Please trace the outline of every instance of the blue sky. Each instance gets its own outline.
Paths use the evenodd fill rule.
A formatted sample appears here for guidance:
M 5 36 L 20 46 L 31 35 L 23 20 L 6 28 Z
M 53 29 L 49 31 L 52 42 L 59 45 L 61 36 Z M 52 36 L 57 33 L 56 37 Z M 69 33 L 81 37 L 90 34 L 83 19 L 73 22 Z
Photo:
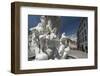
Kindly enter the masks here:
M 61 16 L 61 33 L 66 32 L 67 35 L 69 35 L 77 32 L 77 30 L 79 26 L 81 17 L 67 17 L 63 16 L 62 18 Z
M 75 34 L 76 33 L 79 26 L 81 17 L 71 17 L 65 16 L 61 16 L 61 28 L 60 33 L 61 33 L 65 32 L 67 36 L 68 35 Z M 28 17 L 28 27 L 30 28 L 36 26 L 40 21 L 40 16 L 30 15 Z

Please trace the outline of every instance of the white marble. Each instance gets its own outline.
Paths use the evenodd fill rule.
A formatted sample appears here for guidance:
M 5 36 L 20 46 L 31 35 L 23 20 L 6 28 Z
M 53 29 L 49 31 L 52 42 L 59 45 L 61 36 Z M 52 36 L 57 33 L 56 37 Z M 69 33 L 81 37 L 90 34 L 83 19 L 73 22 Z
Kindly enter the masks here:
M 63 59 L 61 58 L 65 59 L 68 54 L 69 48 L 67 47 L 66 46 L 64 41 L 62 40 L 66 39 L 66 37 L 65 33 L 62 34 L 60 39 L 58 36 L 57 34 L 56 36 L 57 29 L 56 27 L 52 28 L 52 26 L 53 26 L 51 21 L 49 18 L 48 20 L 46 16 L 41 16 L 40 18 L 40 22 L 38 23 L 36 27 L 33 27 L 30 29 L 31 33 L 29 35 L 30 39 L 29 37 L 29 57 L 35 56 L 35 60 L 41 60 L 56 59 Z

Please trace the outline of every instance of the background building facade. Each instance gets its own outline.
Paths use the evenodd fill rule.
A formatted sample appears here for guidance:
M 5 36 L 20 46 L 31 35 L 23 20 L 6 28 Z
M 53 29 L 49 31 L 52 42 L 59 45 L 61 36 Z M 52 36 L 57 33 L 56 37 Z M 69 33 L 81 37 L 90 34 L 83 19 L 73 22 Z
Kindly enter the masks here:
M 82 18 L 77 32 L 77 47 L 78 49 L 87 53 L 88 51 L 88 25 L 87 21 L 88 23 L 87 18 Z

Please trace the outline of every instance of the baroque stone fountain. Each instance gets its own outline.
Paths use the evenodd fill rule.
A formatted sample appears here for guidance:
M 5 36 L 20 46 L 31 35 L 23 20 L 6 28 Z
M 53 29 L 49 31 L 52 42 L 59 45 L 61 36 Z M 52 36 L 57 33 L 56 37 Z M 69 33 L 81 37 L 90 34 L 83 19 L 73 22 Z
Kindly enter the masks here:
M 69 50 L 70 52 L 70 49 L 67 42 L 67 36 L 66 38 L 65 33 L 62 33 L 62 35 L 59 35 L 60 21 L 60 17 L 54 16 L 41 16 L 40 19 L 40 21 L 36 27 L 33 27 L 29 29 L 30 33 L 29 31 L 28 47 L 28 56 L 29 58 L 33 58 L 33 60 L 45 60 L 54 59 L 52 60 L 57 59 L 66 59 L 66 55 L 67 57 Z

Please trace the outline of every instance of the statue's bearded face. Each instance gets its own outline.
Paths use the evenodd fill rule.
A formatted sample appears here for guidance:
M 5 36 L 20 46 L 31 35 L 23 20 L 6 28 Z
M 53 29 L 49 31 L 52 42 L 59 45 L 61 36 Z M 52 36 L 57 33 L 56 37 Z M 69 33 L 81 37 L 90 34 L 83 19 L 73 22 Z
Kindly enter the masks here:
M 51 20 L 48 20 L 48 25 L 51 25 Z
M 41 16 L 40 20 L 41 20 L 42 23 L 46 23 L 46 17 L 45 16 Z

